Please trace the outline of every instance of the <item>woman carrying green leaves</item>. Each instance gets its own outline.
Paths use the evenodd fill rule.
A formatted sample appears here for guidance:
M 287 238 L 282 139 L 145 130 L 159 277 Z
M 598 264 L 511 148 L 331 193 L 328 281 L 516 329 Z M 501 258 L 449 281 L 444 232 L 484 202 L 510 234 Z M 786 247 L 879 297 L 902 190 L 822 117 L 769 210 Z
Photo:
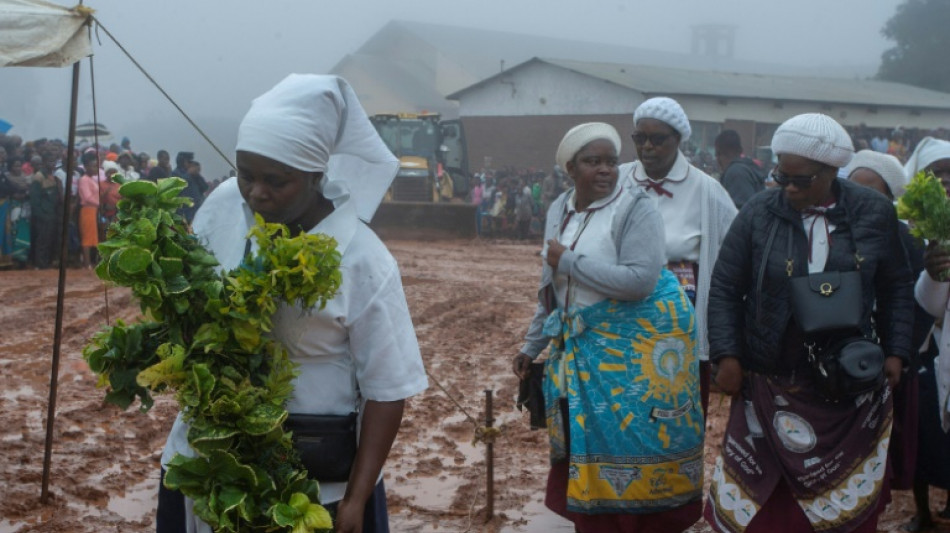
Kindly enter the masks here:
M 395 259 L 367 225 L 398 169 L 398 162 L 378 137 L 350 86 L 338 77 L 292 74 L 255 101 L 239 127 L 237 149 L 238 176 L 221 184 L 208 197 L 194 219 L 194 232 L 227 272 L 261 250 L 257 239 L 246 237 L 258 214 L 265 222 L 286 224 L 292 234 L 319 233 L 333 237 L 341 257 L 339 291 L 322 307 L 304 308 L 282 302 L 276 309 L 270 334 L 299 366 L 287 408 L 292 419 L 301 415 L 320 415 L 314 424 L 358 414 L 356 455 L 342 480 L 332 481 L 310 474 L 320 482 L 320 502 L 333 514 L 335 532 L 380 532 L 389 531 L 381 470 L 400 425 L 405 399 L 426 389 L 427 381 Z M 167 479 L 161 488 L 158 515 L 158 532 L 210 531 L 210 527 L 196 517 L 189 501 L 169 488 Z M 178 416 L 161 459 L 164 468 L 177 456 L 195 455 L 188 442 L 188 425 Z M 305 426 L 293 433 L 322 430 Z

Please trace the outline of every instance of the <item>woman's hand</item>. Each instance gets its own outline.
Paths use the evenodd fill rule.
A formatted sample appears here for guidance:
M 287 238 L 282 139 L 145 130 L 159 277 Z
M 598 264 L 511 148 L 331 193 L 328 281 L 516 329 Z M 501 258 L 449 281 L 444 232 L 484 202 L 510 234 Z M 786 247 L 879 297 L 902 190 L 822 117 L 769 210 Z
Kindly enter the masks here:
M 532 363 L 532 359 L 526 354 L 519 352 L 513 357 L 513 370 L 516 376 L 523 380 L 528 378 L 530 365 Z
M 355 502 L 345 498 L 338 503 L 335 524 L 335 533 L 361 533 L 363 530 L 363 520 L 366 502 Z
M 738 395 L 741 389 L 743 374 L 741 366 L 738 359 L 734 357 L 726 357 L 719 360 L 717 364 L 718 369 L 715 375 L 715 383 L 723 393 L 732 396 Z
M 924 258 L 925 268 L 928 274 L 933 280 L 940 281 L 947 281 L 946 273 L 950 268 L 950 253 L 943 247 L 939 246 L 939 242 L 931 241 L 927 246 L 924 253 Z
M 363 531 L 363 515 L 366 503 L 372 495 L 383 465 L 388 455 L 401 423 L 405 404 L 405 400 L 389 401 L 366 400 L 361 423 L 360 439 L 354 464 L 352 468 L 344 496 L 338 505 L 335 526 L 335 533 L 359 533 Z
M 550 239 L 546 242 L 548 246 L 546 258 L 547 263 L 557 272 L 557 270 L 560 258 L 563 253 L 567 248 L 555 239 Z
M 884 364 L 884 375 L 891 390 L 895 389 L 899 383 L 903 367 L 903 364 L 900 358 L 895 356 L 886 357 Z

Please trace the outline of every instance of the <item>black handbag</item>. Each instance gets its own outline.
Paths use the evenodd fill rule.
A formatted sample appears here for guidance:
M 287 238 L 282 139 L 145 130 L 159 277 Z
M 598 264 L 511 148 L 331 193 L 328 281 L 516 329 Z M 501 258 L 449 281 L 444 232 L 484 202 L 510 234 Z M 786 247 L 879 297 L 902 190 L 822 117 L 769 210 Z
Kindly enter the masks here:
M 884 364 L 885 356 L 882 348 L 879 344 L 860 336 L 846 338 L 838 341 L 816 355 L 811 354 L 812 350 L 809 346 L 810 356 L 817 371 L 819 389 L 827 398 L 842 399 L 856 396 L 879 389 L 884 383 Z
M 855 330 L 860 329 L 863 306 L 861 275 L 859 271 L 840 272 L 835 271 L 815 273 L 805 276 L 790 279 L 790 294 L 793 316 L 804 333 L 810 335 L 832 331 Z
M 303 465 L 307 470 L 310 478 L 323 482 L 347 482 L 357 451 L 357 441 L 356 432 L 358 413 L 354 412 L 344 416 L 299 414 L 290 414 L 284 424 L 285 431 L 291 432 L 294 445 Z
M 545 366 L 543 362 L 532 362 L 529 366 L 529 373 L 527 378 L 520 380 L 518 396 L 516 400 L 516 406 L 519 410 L 528 409 L 530 420 L 530 428 L 533 430 L 546 428 L 545 402 L 543 389 L 544 373 Z
M 861 263 L 857 242 L 854 242 L 855 271 L 837 271 L 813 273 L 807 276 L 790 279 L 789 290 L 793 316 L 805 336 L 805 345 L 810 363 L 814 366 L 818 390 L 826 397 L 835 401 L 852 397 L 876 390 L 883 384 L 885 355 L 882 347 L 876 342 L 863 336 L 861 329 L 863 313 L 863 289 L 860 269 Z M 790 236 L 788 247 L 788 276 L 792 276 L 792 241 Z
M 839 272 L 838 271 L 814 273 L 807 276 L 790 279 L 790 294 L 793 316 L 805 335 L 809 359 L 816 371 L 816 379 L 819 390 L 826 398 L 837 400 L 855 396 L 878 389 L 883 382 L 884 352 L 879 344 L 860 335 L 860 329 L 863 303 L 860 271 Z

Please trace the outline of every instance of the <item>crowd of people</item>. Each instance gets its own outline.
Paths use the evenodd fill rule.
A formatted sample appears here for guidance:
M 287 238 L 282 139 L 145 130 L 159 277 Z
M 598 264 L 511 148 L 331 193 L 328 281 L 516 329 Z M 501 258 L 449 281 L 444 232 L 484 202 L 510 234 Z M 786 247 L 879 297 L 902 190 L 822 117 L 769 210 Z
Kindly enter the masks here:
M 492 238 L 541 239 L 547 208 L 560 193 L 572 186 L 565 170 L 555 164 L 550 171 L 534 168 L 507 167 L 500 169 L 482 168 L 476 173 L 467 197 L 468 202 L 477 206 L 476 229 L 478 235 Z M 724 130 L 715 138 L 713 150 L 705 150 L 686 140 L 679 150 L 691 167 L 713 177 L 723 185 L 737 208 L 741 208 L 747 199 L 763 189 L 776 186 L 769 176 L 769 172 L 775 164 L 776 160 L 756 159 L 744 149 L 739 134 L 733 130 Z M 940 128 L 935 130 L 907 129 L 899 126 L 892 129 L 858 126 L 846 128 L 856 151 L 869 150 L 894 156 L 901 164 L 905 163 L 921 140 L 928 137 L 941 140 L 950 140 L 950 129 Z
M 724 130 L 715 142 L 718 180 L 692 163 L 681 149 L 692 133 L 685 110 L 673 99 L 657 96 L 635 109 L 631 132 L 638 157 L 620 165 L 620 135 L 610 124 L 584 123 L 567 132 L 555 155 L 572 182 L 546 212 L 538 304 L 521 349 L 513 356 L 513 372 L 524 381 L 543 374 L 543 406 L 552 450 L 545 505 L 574 523 L 575 531 L 682 532 L 703 517 L 717 532 L 873 532 L 893 490 L 913 489 L 917 513 L 903 528 L 911 533 L 936 529 L 929 505 L 929 487 L 948 488 L 950 457 L 950 343 L 942 333 L 950 291 L 950 252 L 934 243 L 922 248 L 897 217 L 894 201 L 902 195 L 909 179 L 923 169 L 939 179 L 950 196 L 950 141 L 924 136 L 906 155 L 856 148 L 851 134 L 831 117 L 814 112 L 788 118 L 774 133 L 770 146 L 776 157 L 772 168 L 744 156 L 737 133 Z M 708 389 L 713 385 L 732 398 L 725 434 L 708 491 L 703 496 L 703 427 Z M 531 372 L 532 364 L 543 364 L 543 372 Z
M 950 337 L 942 331 L 950 315 L 950 251 L 934 242 L 922 247 L 898 218 L 894 204 L 919 170 L 933 173 L 950 196 L 950 142 L 931 136 L 914 139 L 892 133 L 887 142 L 847 129 L 820 112 L 789 117 L 770 139 L 774 162 L 747 158 L 737 132 L 723 131 L 715 140 L 714 164 L 686 156 L 692 126 L 683 107 L 671 97 L 654 97 L 635 108 L 629 131 L 637 154 L 621 155 L 621 133 L 608 123 L 582 123 L 568 130 L 554 153 L 554 171 L 506 169 L 478 172 L 468 200 L 478 208 L 478 234 L 543 238 L 537 307 L 511 365 L 520 380 L 543 375 L 539 391 L 551 456 L 544 503 L 583 532 L 682 532 L 704 517 L 716 532 L 873 532 L 893 490 L 913 490 L 917 514 L 904 527 L 911 532 L 934 530 L 929 487 L 950 489 Z M 0 138 L 4 259 L 43 269 L 57 263 L 64 197 L 68 199 L 69 246 L 77 265 L 92 266 L 95 247 L 119 200 L 113 175 L 129 180 L 181 176 L 195 205 L 182 212 L 224 267 L 237 267 L 256 246 L 246 236 L 252 213 L 287 224 L 292 234 L 319 232 L 335 237 L 342 257 L 339 295 L 318 309 L 287 309 L 275 318 L 273 334 L 301 367 L 287 411 L 315 416 L 313 431 L 323 431 L 326 416 L 355 417 L 353 460 L 344 479 L 321 479 L 321 496 L 339 531 L 389 531 L 382 468 L 398 431 L 406 399 L 427 388 L 426 377 L 395 260 L 367 225 L 397 172 L 399 162 L 382 143 L 347 82 L 332 76 L 292 75 L 253 102 L 238 131 L 238 178 L 225 181 L 211 193 L 192 154 L 159 152 L 155 161 L 130 149 L 128 142 L 108 147 L 85 146 L 69 155 L 60 141 Z M 704 443 L 709 393 L 714 386 L 732 400 L 712 480 L 704 491 Z M 209 530 L 184 494 L 160 484 L 158 531 Z M 162 472 L 179 454 L 192 456 L 186 420 L 178 416 L 162 457 Z M 77 157 L 74 191 L 64 196 L 64 159 Z
M 67 221 L 66 265 L 72 267 L 91 267 L 95 264 L 96 248 L 116 214 L 119 184 L 111 178 L 117 174 L 123 181 L 148 180 L 177 176 L 188 182 L 184 194 L 192 199 L 193 205 L 182 210 L 189 223 L 207 194 L 217 181 L 209 184 L 201 173 L 201 165 L 190 152 L 178 152 L 176 159 L 176 168 L 172 168 L 168 151 L 159 150 L 154 160 L 145 152 L 135 153 L 127 137 L 119 144 L 96 146 L 81 142 L 73 155 L 75 164 L 70 193 L 65 195 L 67 147 L 61 140 L 40 139 L 24 142 L 20 136 L 0 134 L 0 269 L 25 268 L 45 269 L 58 266 L 61 260 L 61 242 L 64 202 L 68 202 Z

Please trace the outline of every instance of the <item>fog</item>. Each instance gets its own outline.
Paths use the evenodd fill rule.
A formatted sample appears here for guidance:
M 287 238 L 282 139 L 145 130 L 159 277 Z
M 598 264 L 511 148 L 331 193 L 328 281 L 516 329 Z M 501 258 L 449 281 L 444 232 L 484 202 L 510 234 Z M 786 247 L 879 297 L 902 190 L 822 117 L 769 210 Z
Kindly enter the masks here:
M 690 54 L 692 25 L 728 24 L 736 26 L 734 59 L 783 67 L 795 74 L 873 76 L 883 51 L 893 45 L 882 37 L 880 30 L 901 0 L 802 0 L 779 3 L 756 0 L 672 0 L 649 2 L 606 0 L 351 0 L 335 2 L 320 0 L 272 0 L 254 3 L 241 0 L 101 0 L 85 3 L 96 10 L 96 17 L 230 158 L 233 154 L 237 124 L 252 100 L 290 72 L 327 73 L 344 55 L 352 53 L 391 19 L 487 29 Z M 154 154 L 158 149 L 195 151 L 208 180 L 224 175 L 229 167 L 131 63 L 104 33 L 93 37 L 97 120 L 113 131 L 115 143 L 127 135 L 134 150 Z M 66 137 L 71 69 L 0 68 L 0 117 L 15 125 L 11 132 L 26 139 Z M 78 117 L 79 124 L 93 119 L 89 61 L 83 61 Z

